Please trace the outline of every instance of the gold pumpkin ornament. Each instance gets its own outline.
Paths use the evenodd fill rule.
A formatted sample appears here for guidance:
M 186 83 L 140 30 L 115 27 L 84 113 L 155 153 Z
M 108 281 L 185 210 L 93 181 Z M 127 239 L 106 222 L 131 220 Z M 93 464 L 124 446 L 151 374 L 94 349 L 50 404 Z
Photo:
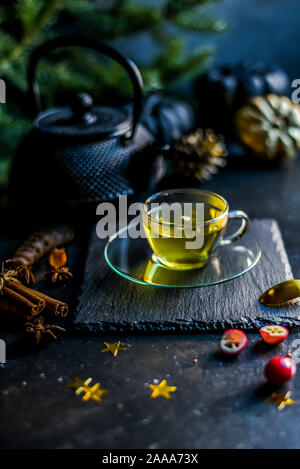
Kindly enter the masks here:
M 235 118 L 236 130 L 239 137 L 244 144 L 257 156 L 264 159 L 278 161 L 279 162 L 293 158 L 296 154 L 300 146 L 300 106 L 294 103 L 288 98 L 284 96 L 278 96 L 274 94 L 270 94 L 264 97 L 258 96 L 251 98 L 247 104 L 237 111 Z

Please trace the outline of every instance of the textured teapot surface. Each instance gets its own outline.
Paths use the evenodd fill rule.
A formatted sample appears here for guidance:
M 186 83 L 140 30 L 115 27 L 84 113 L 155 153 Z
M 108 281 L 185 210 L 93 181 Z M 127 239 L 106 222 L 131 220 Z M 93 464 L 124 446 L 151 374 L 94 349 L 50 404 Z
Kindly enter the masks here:
M 129 114 L 125 109 L 99 106 L 93 106 L 92 98 L 87 93 L 79 93 L 72 103 L 70 107 L 61 107 L 47 110 L 39 113 L 34 122 L 36 128 L 43 132 L 59 136 L 81 137 L 80 136 L 103 138 L 124 135 L 129 132 L 132 126 L 132 120 Z

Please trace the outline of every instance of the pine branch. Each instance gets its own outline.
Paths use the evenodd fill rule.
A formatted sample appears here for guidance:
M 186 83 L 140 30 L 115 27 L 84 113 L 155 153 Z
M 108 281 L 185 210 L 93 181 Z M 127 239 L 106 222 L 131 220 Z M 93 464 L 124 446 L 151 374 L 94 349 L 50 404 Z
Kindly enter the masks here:
M 32 46 L 38 39 L 38 33 L 45 27 L 49 26 L 50 22 L 54 19 L 54 15 L 64 6 L 63 0 L 49 0 L 44 8 L 42 13 L 38 19 L 34 23 L 30 31 L 27 30 L 21 40 L 17 45 L 11 52 L 7 57 L 0 60 L 0 69 L 10 67 L 14 64 L 25 51 L 28 46 Z
M 11 35 L 2 30 L 0 32 L 0 57 L 6 55 L 8 55 L 11 50 L 16 47 L 17 47 L 17 42 L 15 38 Z
M 186 28 L 190 30 L 194 30 L 203 32 L 207 33 L 218 33 L 223 32 L 226 28 L 226 24 L 225 20 L 212 18 L 199 13 L 198 9 L 197 11 L 191 10 L 193 11 L 184 12 L 176 16 L 174 20 L 174 23 L 181 27 Z
M 36 23 L 43 7 L 43 3 L 35 0 L 17 0 L 15 7 L 15 14 L 16 18 L 18 18 L 22 25 L 24 35 L 28 35 L 34 28 L 35 21 Z
M 183 12 L 191 9 L 200 5 L 211 3 L 206 0 L 179 0 L 181 1 L 168 0 L 165 5 L 164 8 L 164 15 L 167 19 L 172 20 L 179 14 Z
M 194 76 L 201 71 L 203 67 L 207 65 L 208 60 L 210 60 L 215 50 L 211 47 L 207 46 L 202 48 L 199 52 L 192 55 L 185 60 L 182 60 L 182 62 L 170 67 L 163 75 L 163 79 L 164 83 L 168 82 L 173 78 L 173 84 L 183 79 L 190 78 Z
M 95 2 L 87 0 L 78 0 L 74 1 L 67 1 L 64 8 L 65 10 L 66 11 L 74 15 L 82 14 L 93 13 L 93 12 L 95 8 Z
M 168 39 L 168 35 L 159 31 L 158 30 L 155 34 L 156 39 L 162 44 L 164 45 L 164 52 L 157 56 L 152 66 L 159 72 L 162 87 L 166 86 L 167 82 L 173 84 L 180 80 L 186 75 L 187 77 L 197 73 L 199 70 L 211 56 L 214 50 L 210 47 L 203 47 L 199 50 L 195 50 L 193 54 L 187 57 L 184 51 L 184 41 L 176 38 Z

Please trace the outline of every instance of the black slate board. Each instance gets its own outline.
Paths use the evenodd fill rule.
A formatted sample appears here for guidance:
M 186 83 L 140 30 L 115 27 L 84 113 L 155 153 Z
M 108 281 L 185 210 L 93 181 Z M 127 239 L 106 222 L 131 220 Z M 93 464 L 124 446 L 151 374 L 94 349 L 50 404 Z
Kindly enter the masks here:
M 260 294 L 273 285 L 293 277 L 278 225 L 274 219 L 252 220 L 251 230 L 262 248 L 262 255 L 257 265 L 250 271 L 239 278 L 225 283 L 208 287 L 181 289 L 172 289 L 143 286 L 129 281 L 119 276 L 110 269 L 103 256 L 105 241 L 98 239 L 93 228 L 87 257 L 82 288 L 75 315 L 74 324 L 76 329 L 82 332 L 95 333 L 99 332 L 134 333 L 139 332 L 146 333 L 169 332 L 205 331 L 235 327 L 251 330 L 271 322 L 293 327 L 300 325 L 300 304 L 296 302 L 279 309 L 264 307 L 258 300 Z

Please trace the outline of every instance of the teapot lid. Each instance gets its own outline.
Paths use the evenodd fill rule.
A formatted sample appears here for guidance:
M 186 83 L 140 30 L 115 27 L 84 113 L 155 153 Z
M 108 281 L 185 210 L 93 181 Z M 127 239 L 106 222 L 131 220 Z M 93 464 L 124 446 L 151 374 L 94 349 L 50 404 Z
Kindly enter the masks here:
M 74 137 L 89 136 L 110 137 L 124 135 L 132 128 L 132 119 L 126 110 L 103 106 L 93 106 L 93 99 L 86 93 L 79 93 L 70 107 L 59 107 L 40 112 L 34 122 L 36 128 L 43 132 L 60 136 Z

